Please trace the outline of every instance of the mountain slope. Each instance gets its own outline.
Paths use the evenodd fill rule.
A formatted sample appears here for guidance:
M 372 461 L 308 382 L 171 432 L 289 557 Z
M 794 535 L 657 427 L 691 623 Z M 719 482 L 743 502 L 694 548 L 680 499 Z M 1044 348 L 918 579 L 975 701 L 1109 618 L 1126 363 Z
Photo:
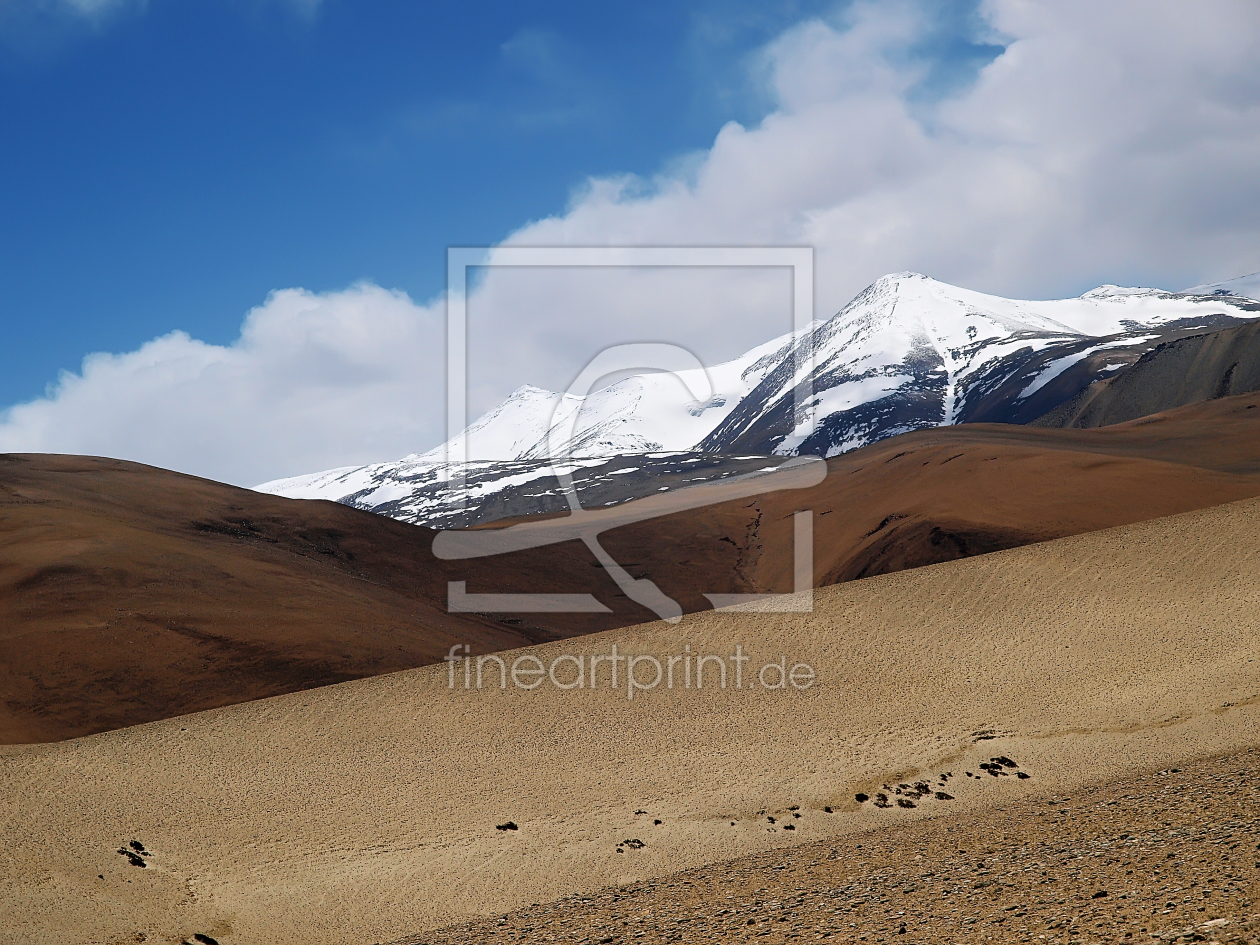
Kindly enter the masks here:
M 804 453 L 831 456 L 907 430 L 977 421 L 1020 422 L 1039 416 L 1063 399 L 1065 382 L 1078 385 L 1125 364 L 1155 338 L 1190 325 L 1227 324 L 1252 312 L 1241 303 L 1187 298 L 1157 291 L 1103 287 L 1076 299 L 1039 302 L 1008 300 L 950 286 L 912 272 L 882 277 L 800 343 L 812 346 L 816 366 L 810 378 L 814 396 L 806 403 L 814 418 L 793 425 L 793 364 L 789 355 L 700 446 L 711 452 Z
M 969 424 L 910 432 L 828 460 L 828 477 L 816 486 L 727 503 L 624 527 L 608 534 L 604 544 L 616 560 L 635 561 L 651 546 L 686 548 L 696 535 L 729 536 L 738 552 L 738 568 L 754 592 L 784 592 L 792 589 L 793 511 L 814 510 L 814 580 L 820 587 L 1124 524 L 1260 494 L 1260 397 L 1253 395 L 1208 401 L 1123 424 L 1090 430 L 1050 429 L 1008 424 Z
M 652 614 L 624 597 L 579 542 L 476 561 L 445 563 L 432 554 L 433 531 L 335 503 L 292 501 L 133 463 L 75 456 L 0 455 L 0 743 L 59 740 L 166 717 L 441 661 L 455 643 L 485 652 L 640 622 Z M 598 595 L 608 608 L 602 613 L 547 614 L 546 621 L 447 611 L 450 580 L 467 581 L 468 589 L 514 593 L 569 588 Z M 705 597 L 667 574 L 659 580 L 666 591 L 692 611 L 707 606 Z M 714 579 L 735 560 L 735 551 L 720 545 L 710 556 Z M 744 590 L 732 572 L 723 590 Z
M 1232 296 L 1260 301 L 1260 271 L 1242 276 L 1220 282 L 1200 285 L 1183 290 L 1183 294 L 1190 295 L 1205 295 Z
M 1197 334 L 1163 343 L 1144 355 L 1130 368 L 1117 376 L 1096 382 L 1073 398 L 1034 421 L 1035 425 L 1086 428 L 1115 424 L 1201 401 L 1260 390 L 1260 322 L 1207 334 Z

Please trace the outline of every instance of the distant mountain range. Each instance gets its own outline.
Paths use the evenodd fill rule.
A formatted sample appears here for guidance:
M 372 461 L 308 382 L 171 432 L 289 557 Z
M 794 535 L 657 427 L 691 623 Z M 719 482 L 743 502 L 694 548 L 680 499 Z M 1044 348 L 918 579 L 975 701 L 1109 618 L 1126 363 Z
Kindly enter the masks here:
M 1182 290 L 1182 294 L 1193 295 L 1205 295 L 1232 296 L 1260 300 L 1260 272 L 1256 272 L 1221 282 L 1204 284 Z
M 806 454 L 829 457 L 911 430 L 973 422 L 1029 423 L 1068 403 L 1101 381 L 1120 376 L 1156 347 L 1260 318 L 1253 276 L 1182 292 L 1103 286 L 1074 299 L 1034 301 L 1004 299 L 949 285 L 906 271 L 880 278 L 830 319 L 773 340 L 707 371 L 713 394 L 704 403 L 693 401 L 676 377 L 653 373 L 627 378 L 582 398 L 524 386 L 458 436 L 469 460 L 458 470 L 447 461 L 447 445 L 394 462 L 343 468 L 265 483 L 256 490 L 294 498 L 328 499 L 414 523 L 446 528 L 567 507 L 552 467 L 571 473 L 583 507 L 595 507 L 723 476 L 775 468 L 780 458 Z M 811 395 L 802 406 L 810 415 L 794 413 L 797 349 L 812 350 Z M 549 443 L 549 431 L 558 423 L 573 436 Z M 468 486 L 461 497 L 449 484 L 462 471 Z

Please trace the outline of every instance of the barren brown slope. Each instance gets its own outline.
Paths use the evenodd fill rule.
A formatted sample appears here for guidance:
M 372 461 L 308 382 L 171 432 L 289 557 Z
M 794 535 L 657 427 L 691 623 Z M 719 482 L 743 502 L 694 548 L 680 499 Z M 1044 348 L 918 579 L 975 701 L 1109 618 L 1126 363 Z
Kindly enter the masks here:
M 812 613 L 709 613 L 537 646 L 506 657 L 554 660 L 620 654 L 731 657 L 740 644 L 748 660 L 742 686 L 707 669 L 703 686 L 663 683 L 628 700 L 624 672 L 614 688 L 606 661 L 584 689 L 465 687 L 439 666 L 355 681 L 50 745 L 0 746 L 0 927 L 14 943 L 180 942 L 207 935 L 221 943 L 299 942 L 367 945 L 562 898 L 817 840 L 994 810 L 1260 744 L 1260 500 L 1253 500 L 819 590 Z M 816 668 L 812 686 L 780 688 L 758 669 L 782 659 Z M 1014 760 L 1028 779 L 985 773 L 994 756 Z M 575 666 L 567 659 L 556 680 L 571 683 Z
M 21 456 L 0 458 L 0 742 L 56 740 L 188 712 L 435 662 L 458 641 L 477 653 L 637 623 L 653 616 L 622 593 L 578 541 L 498 558 L 442 563 L 431 554 L 432 532 L 331 503 L 285 500 L 135 464 L 77 457 Z M 653 519 L 607 533 L 603 545 L 636 577 L 650 577 L 690 613 L 710 607 L 704 594 L 790 590 L 794 509 L 814 509 L 816 581 L 827 585 L 1260 495 L 1260 401 L 1245 396 L 1204 403 L 1129 424 L 1096 430 L 1058 430 L 998 425 L 970 425 L 907 435 L 828 461 L 829 475 L 821 485 Z M 447 580 L 465 580 L 470 592 L 585 592 L 610 608 L 594 614 L 453 615 L 445 613 Z
M 0 456 L 0 742 L 52 741 L 242 701 L 432 663 L 457 642 L 484 652 L 642 620 L 639 606 L 612 600 L 622 613 L 554 615 L 546 628 L 516 620 L 445 612 L 448 566 L 432 557 L 432 531 L 335 504 L 282 499 L 136 464 L 93 457 Z M 602 591 L 616 587 L 567 546 L 537 554 L 464 566 L 458 576 L 476 583 L 488 572 L 507 591 L 591 581 Z
M 1001 424 L 971 424 L 907 434 L 828 460 L 828 478 L 814 488 L 768 495 L 626 527 L 611 533 L 605 545 L 622 564 L 642 563 L 642 573 L 656 575 L 649 563 L 653 548 L 686 548 L 691 536 L 704 536 L 715 549 L 730 541 L 739 554 L 737 570 L 757 592 L 791 591 L 794 510 L 814 509 L 814 581 L 823 586 L 1182 512 L 1260 494 L 1260 397 L 1249 395 L 1197 404 L 1116 426 L 1087 430 L 1047 429 Z
M 500 945 L 523 942 L 589 943 L 747 942 L 775 945 L 796 940 L 877 943 L 902 940 L 923 945 L 955 945 L 962 942 L 1109 943 L 1215 942 L 1219 945 L 1254 945 L 1260 936 L 1260 750 L 1252 749 L 1097 785 L 1073 795 L 1041 796 L 963 816 L 945 817 L 808 844 L 541 905 L 433 933 L 405 937 L 392 945 Z

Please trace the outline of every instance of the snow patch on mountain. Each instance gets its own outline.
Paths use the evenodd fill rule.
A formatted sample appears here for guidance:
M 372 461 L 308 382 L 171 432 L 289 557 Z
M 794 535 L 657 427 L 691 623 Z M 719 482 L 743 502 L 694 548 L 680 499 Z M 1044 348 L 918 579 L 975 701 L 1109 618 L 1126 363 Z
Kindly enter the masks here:
M 1260 272 L 1255 272 L 1248 275 L 1241 276 L 1220 282 L 1200 285 L 1183 290 L 1183 294 L 1192 295 L 1203 295 L 1230 296 L 1260 300 Z

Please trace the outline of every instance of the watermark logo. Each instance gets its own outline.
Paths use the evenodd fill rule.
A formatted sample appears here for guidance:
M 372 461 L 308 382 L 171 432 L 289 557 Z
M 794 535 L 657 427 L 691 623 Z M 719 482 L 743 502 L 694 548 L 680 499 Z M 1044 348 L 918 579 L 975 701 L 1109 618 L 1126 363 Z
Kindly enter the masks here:
M 451 690 L 516 689 L 530 691 L 547 685 L 558 690 L 624 690 L 628 701 L 632 701 L 637 693 L 647 693 L 659 688 L 691 690 L 761 689 L 776 692 L 809 690 L 818 677 L 810 663 L 791 661 L 785 656 L 746 668 L 751 659 L 739 644 L 729 657 L 711 653 L 693 653 L 689 643 L 681 652 L 660 657 L 650 654 L 621 654 L 615 643 L 607 653 L 558 655 L 548 662 L 533 654 L 518 655 L 510 662 L 495 653 L 472 657 L 468 644 L 454 644 L 444 659 L 448 664 L 448 686 Z
M 818 484 L 826 475 L 826 462 L 816 457 L 795 457 L 772 470 L 725 478 L 715 486 L 693 485 L 670 496 L 635 499 L 611 508 L 583 509 L 573 482 L 570 451 L 579 413 L 573 409 L 558 417 L 559 405 L 586 397 L 601 379 L 617 373 L 651 371 L 673 374 L 696 402 L 708 402 L 715 393 L 707 370 L 692 353 L 676 345 L 633 343 L 606 348 L 591 359 L 559 402 L 547 432 L 548 456 L 571 513 L 565 519 L 521 523 L 502 529 L 440 532 L 434 539 L 433 552 L 444 560 L 470 559 L 536 548 L 576 539 L 583 542 L 626 596 L 670 622 L 681 620 L 682 607 L 649 579 L 635 579 L 600 545 L 599 534 L 616 527 L 680 511 L 786 489 L 804 488 Z M 813 349 L 807 329 L 813 318 L 813 249 L 792 247 L 498 247 L 494 248 L 451 248 L 448 253 L 447 331 L 448 463 L 452 471 L 450 488 L 461 496 L 467 488 L 462 472 L 468 460 L 466 439 L 458 436 L 468 426 L 466 388 L 467 288 L 470 267 L 498 266 L 535 267 L 616 266 L 790 267 L 793 275 L 793 414 L 796 434 L 812 429 Z M 794 516 L 793 592 L 788 594 L 705 594 L 716 609 L 806 613 L 813 607 L 813 524 L 810 510 Z M 594 595 L 580 593 L 468 594 L 466 581 L 448 583 L 448 611 L 481 613 L 610 612 Z

